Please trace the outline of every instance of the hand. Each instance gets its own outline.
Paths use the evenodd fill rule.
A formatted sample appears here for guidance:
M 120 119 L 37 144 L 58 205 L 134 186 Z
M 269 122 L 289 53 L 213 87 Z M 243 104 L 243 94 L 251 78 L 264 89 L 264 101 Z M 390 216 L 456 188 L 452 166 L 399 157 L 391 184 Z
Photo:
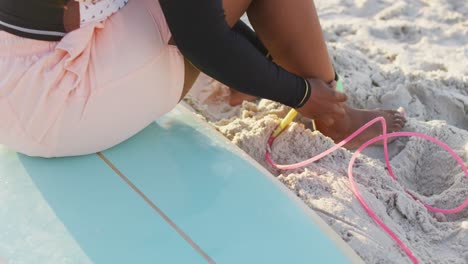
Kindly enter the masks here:
M 328 84 L 318 79 L 308 79 L 311 86 L 311 94 L 309 100 L 300 108 L 296 109 L 300 114 L 306 117 L 313 119 L 319 118 L 328 126 L 332 125 L 336 119 L 342 119 L 345 115 L 344 102 L 346 102 L 347 98 L 346 94 L 340 92 L 335 90 L 336 83 L 334 82 Z

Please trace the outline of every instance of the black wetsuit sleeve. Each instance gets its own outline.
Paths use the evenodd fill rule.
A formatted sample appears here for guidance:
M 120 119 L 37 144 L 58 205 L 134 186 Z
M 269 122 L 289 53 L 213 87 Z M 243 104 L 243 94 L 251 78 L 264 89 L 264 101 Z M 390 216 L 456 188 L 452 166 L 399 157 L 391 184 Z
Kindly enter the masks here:
M 247 40 L 264 56 L 271 60 L 272 59 L 267 49 L 258 37 L 256 33 L 247 25 L 241 20 L 240 20 L 234 25 L 235 26 L 231 29 L 241 35 Z
M 161 6 L 177 47 L 188 60 L 203 72 L 237 90 L 245 93 L 273 100 L 292 107 L 301 107 L 310 95 L 310 88 L 303 78 L 287 71 L 266 58 L 264 54 L 242 34 L 231 28 L 226 22 L 221 0 L 160 0 Z
M 64 16 L 64 7 L 68 1 L 64 0 L 0 0 L 0 31 L 2 30 L 21 37 L 39 40 L 52 41 L 60 41 L 66 34 L 63 18 Z

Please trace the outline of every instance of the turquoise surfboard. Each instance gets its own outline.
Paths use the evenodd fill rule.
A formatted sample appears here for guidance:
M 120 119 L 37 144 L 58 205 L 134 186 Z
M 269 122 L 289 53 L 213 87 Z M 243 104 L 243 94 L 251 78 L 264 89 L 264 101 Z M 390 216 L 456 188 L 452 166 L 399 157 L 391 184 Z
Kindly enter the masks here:
M 0 148 L 0 264 L 35 263 L 278 263 L 362 263 L 360 259 L 332 229 L 272 175 L 184 106 L 178 106 L 175 110 L 153 123 L 133 138 L 105 152 L 87 156 L 55 159 L 32 158 L 15 153 L 5 148 Z

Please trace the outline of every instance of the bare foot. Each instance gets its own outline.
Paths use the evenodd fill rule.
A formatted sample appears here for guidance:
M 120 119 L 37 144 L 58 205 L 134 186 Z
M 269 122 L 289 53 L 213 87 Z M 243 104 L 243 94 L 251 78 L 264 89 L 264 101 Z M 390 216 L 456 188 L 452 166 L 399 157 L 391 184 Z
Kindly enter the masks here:
M 230 89 L 230 93 L 229 104 L 232 106 L 236 106 L 242 104 L 243 101 L 253 101 L 257 99 L 257 97 L 240 92 L 233 89 Z
M 347 106 L 345 107 L 346 115 L 342 120 L 336 120 L 334 124 L 330 126 L 327 126 L 318 119 L 314 120 L 317 129 L 323 134 L 333 139 L 336 144 L 340 142 L 365 124 L 375 118 L 381 116 L 385 118 L 387 127 L 389 133 L 398 131 L 402 129 L 406 123 L 406 119 L 402 110 L 367 110 L 355 109 Z M 371 139 L 382 134 L 381 123 L 376 123 L 345 145 L 344 147 L 348 149 L 354 149 Z M 375 144 L 382 144 L 382 140 L 381 142 Z

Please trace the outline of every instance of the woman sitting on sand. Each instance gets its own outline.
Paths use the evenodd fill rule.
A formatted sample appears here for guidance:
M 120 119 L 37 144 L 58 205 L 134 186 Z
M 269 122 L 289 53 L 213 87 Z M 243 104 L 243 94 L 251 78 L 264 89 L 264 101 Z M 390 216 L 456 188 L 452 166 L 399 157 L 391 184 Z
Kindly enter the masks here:
M 396 111 L 371 111 L 354 109 L 345 105 L 346 96 L 334 90 L 336 76 L 329 58 L 313 2 L 309 0 L 159 0 L 0 0 L 0 143 L 27 155 L 49 157 L 87 154 L 104 150 L 125 140 L 174 107 L 189 90 L 198 75 L 198 69 L 237 90 L 232 100 L 242 100 L 246 94 L 274 100 L 295 108 L 303 115 L 314 119 L 319 130 L 337 142 L 374 117 L 383 115 L 392 131 L 400 130 L 404 124 L 404 117 Z M 259 37 L 238 19 L 246 12 Z M 381 132 L 376 125 L 374 130 L 363 135 L 354 142 L 359 143 Z

